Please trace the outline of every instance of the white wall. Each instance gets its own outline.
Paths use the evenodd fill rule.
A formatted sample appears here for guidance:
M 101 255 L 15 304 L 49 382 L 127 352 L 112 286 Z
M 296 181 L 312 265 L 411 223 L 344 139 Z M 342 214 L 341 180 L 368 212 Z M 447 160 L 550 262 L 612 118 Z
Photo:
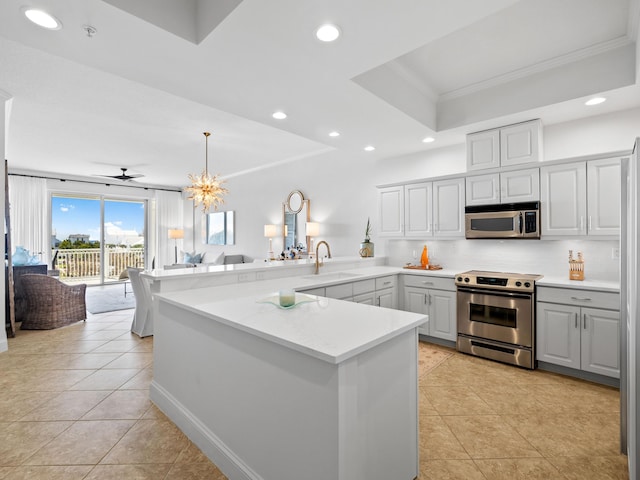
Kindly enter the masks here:
M 405 242 L 380 238 L 375 234 L 378 218 L 376 185 L 461 173 L 466 170 L 465 144 L 461 144 L 394 159 L 370 160 L 366 157 L 352 158 L 341 152 L 332 152 L 297 163 L 234 178 L 228 180 L 229 195 L 223 208 L 236 211 L 236 245 L 223 247 L 203 245 L 198 237 L 196 251 L 240 253 L 256 258 L 265 258 L 269 240 L 263 237 L 263 225 L 269 223 L 281 224 L 281 206 L 290 191 L 299 189 L 311 200 L 311 218 L 321 224 L 321 239 L 328 240 L 334 256 L 357 255 L 367 218 L 371 217 L 373 228 L 372 240 L 376 245 L 376 255 L 389 255 L 392 264 L 401 264 L 411 261 L 412 245 L 419 247 L 424 241 Z M 506 269 L 539 273 L 539 259 L 546 259 L 545 269 L 565 275 L 568 248 L 583 251 L 587 260 L 587 275 L 601 275 L 617 279 L 618 271 L 617 261 L 610 258 L 616 242 L 564 241 L 517 242 L 468 241 L 463 240 L 433 245 L 437 261 L 445 266 L 473 264 L 474 268 Z M 630 151 L 634 139 L 640 131 L 640 108 L 617 112 L 544 127 L 544 142 L 545 160 L 576 157 L 615 151 Z M 185 219 L 191 218 L 192 206 L 185 201 Z M 274 239 L 274 251 L 279 252 L 282 247 L 280 239 Z M 199 232 L 201 213 L 196 212 L 196 226 Z M 493 259 L 487 264 L 483 259 Z M 189 246 L 190 238 L 184 241 Z

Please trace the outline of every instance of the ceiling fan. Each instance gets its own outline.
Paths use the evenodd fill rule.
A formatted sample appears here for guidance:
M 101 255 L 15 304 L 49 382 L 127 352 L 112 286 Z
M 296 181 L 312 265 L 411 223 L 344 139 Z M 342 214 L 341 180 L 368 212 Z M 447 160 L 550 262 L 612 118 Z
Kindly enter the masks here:
M 132 174 L 130 175 L 126 173 L 128 169 L 126 168 L 122 168 L 121 166 L 120 170 L 121 168 L 122 173 L 118 175 L 98 175 L 102 177 L 112 178 L 124 181 L 128 181 L 145 176 L 141 174 Z

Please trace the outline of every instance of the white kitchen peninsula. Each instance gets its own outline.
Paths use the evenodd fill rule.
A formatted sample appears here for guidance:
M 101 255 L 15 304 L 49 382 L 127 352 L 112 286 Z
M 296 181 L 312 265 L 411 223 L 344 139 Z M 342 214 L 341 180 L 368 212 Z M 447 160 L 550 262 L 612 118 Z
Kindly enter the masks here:
M 423 315 L 302 294 L 312 300 L 289 310 L 256 301 L 276 293 L 279 288 L 293 286 L 295 279 L 282 279 L 155 294 L 158 317 L 155 325 L 154 348 L 154 375 L 150 397 L 230 479 L 281 480 L 293 479 L 380 480 L 411 480 L 418 476 L 418 401 L 417 368 L 418 326 L 428 319 Z

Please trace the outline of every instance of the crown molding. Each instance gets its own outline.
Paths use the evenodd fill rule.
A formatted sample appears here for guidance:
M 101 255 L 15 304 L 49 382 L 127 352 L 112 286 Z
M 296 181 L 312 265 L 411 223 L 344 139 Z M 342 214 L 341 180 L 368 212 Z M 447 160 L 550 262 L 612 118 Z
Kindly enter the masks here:
M 625 35 L 615 39 L 597 44 L 578 50 L 520 69 L 460 88 L 440 95 L 438 101 L 441 102 L 461 97 L 494 87 L 516 80 L 540 73 L 565 65 L 636 43 L 630 39 Z

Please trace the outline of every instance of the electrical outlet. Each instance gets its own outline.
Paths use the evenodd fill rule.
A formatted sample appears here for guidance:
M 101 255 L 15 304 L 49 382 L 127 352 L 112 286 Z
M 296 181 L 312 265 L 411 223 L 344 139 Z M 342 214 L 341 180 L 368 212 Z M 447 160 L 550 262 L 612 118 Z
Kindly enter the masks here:
M 612 248 L 611 257 L 613 259 L 619 259 L 620 257 L 620 250 L 618 247 L 614 247 Z

